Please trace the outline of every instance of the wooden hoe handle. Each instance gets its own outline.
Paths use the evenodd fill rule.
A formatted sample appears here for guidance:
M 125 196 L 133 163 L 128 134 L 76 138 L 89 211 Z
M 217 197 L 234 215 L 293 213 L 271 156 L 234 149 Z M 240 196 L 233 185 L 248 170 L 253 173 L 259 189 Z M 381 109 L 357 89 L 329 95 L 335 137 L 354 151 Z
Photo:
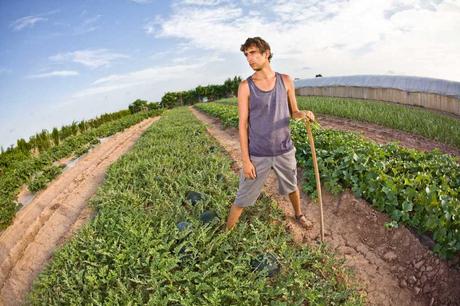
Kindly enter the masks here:
M 308 118 L 305 118 L 305 124 L 312 154 L 314 170 L 315 174 L 316 182 L 317 193 L 320 206 L 320 230 L 321 242 L 325 241 L 324 240 L 324 224 L 323 211 L 322 198 L 321 187 L 320 178 L 317 160 L 315 146 L 313 137 L 310 125 L 309 120 Z

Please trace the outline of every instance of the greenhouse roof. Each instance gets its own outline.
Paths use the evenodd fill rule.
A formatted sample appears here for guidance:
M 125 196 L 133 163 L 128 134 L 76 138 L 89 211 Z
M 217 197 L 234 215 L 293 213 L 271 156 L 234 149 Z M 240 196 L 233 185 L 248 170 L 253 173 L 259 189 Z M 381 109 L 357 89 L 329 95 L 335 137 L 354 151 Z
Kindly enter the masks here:
M 411 92 L 423 92 L 441 94 L 439 95 L 453 96 L 460 99 L 460 82 L 451 81 L 440 79 L 410 76 L 384 75 L 353 75 L 349 76 L 321 77 L 306 79 L 295 80 L 295 88 L 310 87 L 341 86 L 372 87 L 370 88 L 393 88 Z

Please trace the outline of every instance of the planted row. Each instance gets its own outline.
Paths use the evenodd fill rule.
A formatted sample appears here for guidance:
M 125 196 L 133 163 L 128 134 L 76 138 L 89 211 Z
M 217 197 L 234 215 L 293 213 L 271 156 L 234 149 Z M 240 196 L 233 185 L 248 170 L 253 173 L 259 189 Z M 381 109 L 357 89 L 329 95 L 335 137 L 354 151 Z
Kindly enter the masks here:
M 330 191 L 337 194 L 345 188 L 350 188 L 356 196 L 364 198 L 376 208 L 389 214 L 394 221 L 387 226 L 396 226 L 401 222 L 431 236 L 436 243 L 434 251 L 443 256 L 451 256 L 460 252 L 460 166 L 453 157 L 435 150 L 426 153 L 404 148 L 395 144 L 381 145 L 367 140 L 355 133 L 332 130 L 315 127 L 313 131 L 322 183 Z M 315 181 L 310 150 L 305 129 L 303 123 L 291 121 L 291 128 L 293 140 L 296 147 L 298 164 L 305 169 L 306 180 L 304 190 L 315 197 Z M 225 122 L 237 122 L 237 106 L 212 103 L 195 105 L 200 109 L 220 118 Z
M 85 153 L 93 146 L 99 143 L 99 138 L 107 137 L 139 122 L 149 117 L 160 114 L 160 111 L 153 111 L 149 112 L 139 113 L 125 116 L 120 119 L 103 124 L 96 128 L 88 130 L 80 134 L 68 137 L 58 145 L 50 148 L 36 156 L 28 155 L 18 160 L 10 161 L 7 166 L 3 168 L 0 177 L 0 230 L 6 228 L 10 223 L 16 212 L 21 206 L 16 202 L 16 198 L 22 185 L 27 183 L 30 190 L 34 192 L 44 188 L 55 177 L 61 172 L 61 168 L 53 163 L 63 158 L 72 156 L 76 158 L 80 155 Z
M 225 233 L 225 218 L 236 193 L 238 178 L 231 169 L 232 162 L 213 139 L 206 132 L 206 128 L 184 107 L 169 110 L 141 136 L 133 149 L 110 167 L 104 183 L 90 203 L 97 211 L 95 219 L 81 230 L 72 240 L 55 254 L 51 263 L 39 277 L 28 300 L 32 304 L 98 304 L 173 305 L 244 305 L 361 304 L 361 298 L 344 280 L 348 279 L 342 264 L 322 248 L 311 249 L 294 244 L 283 225 L 283 215 L 270 198 L 262 196 L 255 207 L 248 209 L 234 230 Z

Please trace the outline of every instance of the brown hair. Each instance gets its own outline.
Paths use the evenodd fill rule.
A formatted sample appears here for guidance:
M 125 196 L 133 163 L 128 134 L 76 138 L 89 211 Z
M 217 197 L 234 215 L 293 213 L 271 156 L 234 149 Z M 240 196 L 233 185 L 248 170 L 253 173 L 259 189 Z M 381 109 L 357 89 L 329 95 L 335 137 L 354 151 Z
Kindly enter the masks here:
M 269 44 L 264 40 L 260 37 L 254 37 L 252 38 L 247 38 L 247 39 L 243 45 L 241 45 L 240 50 L 241 51 L 244 53 L 246 49 L 253 45 L 254 45 L 259 49 L 261 53 L 263 53 L 268 50 L 270 51 L 270 56 L 269 54 L 268 60 L 270 61 L 273 55 L 270 48 Z

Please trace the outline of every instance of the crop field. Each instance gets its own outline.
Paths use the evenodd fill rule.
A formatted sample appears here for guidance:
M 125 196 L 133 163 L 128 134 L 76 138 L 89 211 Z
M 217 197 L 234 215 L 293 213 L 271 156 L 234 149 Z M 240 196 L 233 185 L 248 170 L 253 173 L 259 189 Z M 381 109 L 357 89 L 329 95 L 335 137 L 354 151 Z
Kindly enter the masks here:
M 395 144 L 382 145 L 366 140 L 354 133 L 323 129 L 315 125 L 313 130 L 322 182 L 330 192 L 337 194 L 345 188 L 351 189 L 355 196 L 366 200 L 375 208 L 388 214 L 393 220 L 385 225 L 396 228 L 399 223 L 403 223 L 432 238 L 435 242 L 434 251 L 443 257 L 451 257 L 460 251 L 460 221 L 458 217 L 460 213 L 460 166 L 453 157 L 436 151 L 425 153 L 401 147 Z M 305 182 L 303 188 L 308 194 L 315 195 L 315 182 L 310 151 L 303 123 L 291 121 L 292 138 L 297 149 L 297 162 L 305 171 Z M 196 107 L 222 120 L 224 125 L 238 127 L 237 106 L 228 100 L 223 103 L 199 103 Z
M 363 303 L 342 260 L 336 259 L 324 246 L 306 247 L 295 244 L 283 225 L 284 214 L 278 209 L 274 201 L 262 194 L 258 204 L 245 213 L 238 227 L 228 233 L 223 230 L 227 213 L 238 185 L 238 177 L 231 169 L 232 162 L 215 140 L 208 135 L 205 127 L 184 106 L 164 112 L 160 120 L 152 125 L 131 150 L 110 167 L 104 183 L 89 203 L 97 212 L 94 219 L 83 227 L 70 242 L 54 253 L 53 259 L 37 279 L 28 298 L 29 304 L 51 305 L 66 304 L 79 305 L 85 303 L 172 305 L 305 305 L 359 305 Z
M 107 137 L 125 129 L 149 117 L 160 114 L 160 111 L 157 110 L 148 112 L 132 114 L 103 124 L 95 128 L 89 129 L 82 133 L 68 137 L 57 145 L 50 148 L 36 156 L 31 154 L 27 155 L 23 154 L 11 154 L 5 153 L 0 156 L 0 231 L 9 225 L 17 210 L 20 210 L 20 205 L 16 202 L 16 198 L 22 185 L 26 183 L 30 191 L 36 192 L 46 187 L 50 181 L 62 172 L 62 166 L 55 165 L 54 163 L 59 160 L 66 157 L 71 157 L 75 158 L 87 152 L 98 143 L 100 138 Z
M 421 108 L 415 107 L 410 107 L 393 103 L 381 101 L 330 97 L 308 96 L 296 96 L 299 109 L 306 110 L 310 110 L 315 113 L 335 116 L 365 122 L 377 124 L 394 129 L 416 134 L 459 148 L 460 148 L 460 120 L 454 118 L 450 115 L 447 115 Z M 237 101 L 236 98 L 219 100 L 218 103 L 232 105 L 236 105 Z

